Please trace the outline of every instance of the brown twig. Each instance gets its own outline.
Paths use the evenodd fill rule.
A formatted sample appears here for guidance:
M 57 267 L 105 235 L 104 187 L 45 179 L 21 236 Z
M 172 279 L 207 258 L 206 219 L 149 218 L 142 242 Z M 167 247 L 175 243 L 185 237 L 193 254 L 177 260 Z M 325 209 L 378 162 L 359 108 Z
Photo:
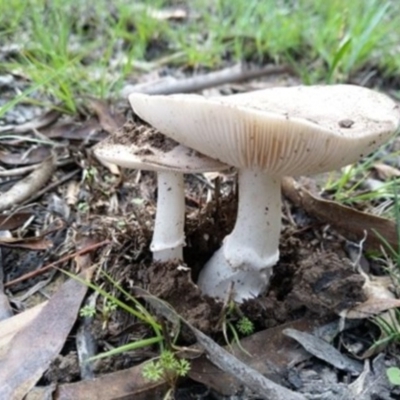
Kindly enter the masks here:
M 26 280 L 37 276 L 47 271 L 52 268 L 56 267 L 59 264 L 69 260 L 79 255 L 81 255 L 94 250 L 104 245 L 111 243 L 110 240 L 104 240 L 104 241 L 88 246 L 71 254 L 65 256 L 56 261 L 49 264 L 39 269 L 23 275 L 20 277 L 10 281 L 3 285 L 7 288 L 21 282 Z
M 169 94 L 195 92 L 208 88 L 215 87 L 224 84 L 259 78 L 266 75 L 279 74 L 294 71 L 288 66 L 279 66 L 271 65 L 261 68 L 250 68 L 243 64 L 239 64 L 232 67 L 223 69 L 219 71 L 209 73 L 175 81 L 161 82 L 158 85 L 156 81 L 150 85 L 128 85 L 123 89 L 122 96 L 125 97 L 131 93 L 138 92 L 149 94 L 161 94 L 165 95 Z

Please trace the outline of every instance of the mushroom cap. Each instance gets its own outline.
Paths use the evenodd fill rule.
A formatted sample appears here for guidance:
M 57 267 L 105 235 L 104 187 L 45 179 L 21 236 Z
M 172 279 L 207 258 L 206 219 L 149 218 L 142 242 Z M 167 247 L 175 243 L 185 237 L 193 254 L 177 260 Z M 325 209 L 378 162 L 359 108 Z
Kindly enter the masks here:
M 279 87 L 222 97 L 206 98 L 202 96 L 185 94 L 166 96 L 134 93 L 129 96 L 130 103 L 136 114 L 167 136 L 214 159 L 239 168 L 258 168 L 276 176 L 326 172 L 354 162 L 373 151 L 388 139 L 398 129 L 400 118 L 400 108 L 394 101 L 385 95 L 369 89 L 351 85 L 333 85 L 329 86 L 311 86 Z
M 203 155 L 192 149 L 186 147 L 180 144 L 158 132 L 153 128 L 143 125 L 125 124 L 123 128 L 117 131 L 108 138 L 94 147 L 94 154 L 99 160 L 115 164 L 121 167 L 154 171 L 172 171 L 186 173 L 198 173 L 210 171 L 218 171 L 230 168 L 227 165 Z

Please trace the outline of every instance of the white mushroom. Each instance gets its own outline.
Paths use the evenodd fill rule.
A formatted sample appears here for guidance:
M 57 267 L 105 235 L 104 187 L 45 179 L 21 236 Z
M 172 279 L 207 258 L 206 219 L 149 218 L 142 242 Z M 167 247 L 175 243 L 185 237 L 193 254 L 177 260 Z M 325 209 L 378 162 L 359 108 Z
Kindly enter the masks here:
M 208 99 L 197 95 L 151 96 L 143 94 L 131 94 L 129 99 L 134 111 L 143 119 L 163 133 L 184 145 L 239 169 L 239 206 L 236 224 L 231 234 L 226 237 L 220 250 L 216 252 L 203 269 L 198 282 L 203 291 L 209 295 L 224 298 L 233 283 L 236 302 L 256 296 L 266 289 L 273 267 L 279 259 L 279 240 L 281 225 L 281 205 L 280 182 L 282 176 L 325 172 L 353 163 L 374 150 L 388 139 L 399 126 L 400 108 L 387 96 L 365 88 L 349 85 L 333 85 L 329 86 L 306 86 L 274 88 L 242 94 Z
M 153 260 L 158 261 L 183 260 L 183 247 L 185 243 L 184 229 L 185 201 L 183 173 L 198 173 L 212 171 L 219 171 L 229 167 L 217 161 L 202 155 L 166 137 L 150 127 L 126 125 L 123 129 L 117 132 L 106 140 L 98 144 L 94 149 L 94 153 L 99 160 L 115 164 L 121 167 L 153 171 L 157 171 L 158 191 L 156 216 L 153 236 L 150 248 L 153 254 Z

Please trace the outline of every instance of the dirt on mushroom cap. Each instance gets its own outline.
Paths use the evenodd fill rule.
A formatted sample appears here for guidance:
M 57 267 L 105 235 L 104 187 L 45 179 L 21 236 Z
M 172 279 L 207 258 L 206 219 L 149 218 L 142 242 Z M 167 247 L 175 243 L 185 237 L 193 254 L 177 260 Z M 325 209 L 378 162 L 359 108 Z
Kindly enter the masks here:
M 125 123 L 123 127 L 117 130 L 104 141 L 104 144 L 111 145 L 118 144 L 130 146 L 139 148 L 143 148 L 147 152 L 151 152 L 150 148 L 154 148 L 166 152 L 170 151 L 179 145 L 179 143 L 167 137 L 155 129 L 148 125 L 143 123 L 138 123 L 131 121 Z M 152 154 L 150 153 L 145 153 L 144 155 Z M 137 154 L 141 153 L 135 152 Z

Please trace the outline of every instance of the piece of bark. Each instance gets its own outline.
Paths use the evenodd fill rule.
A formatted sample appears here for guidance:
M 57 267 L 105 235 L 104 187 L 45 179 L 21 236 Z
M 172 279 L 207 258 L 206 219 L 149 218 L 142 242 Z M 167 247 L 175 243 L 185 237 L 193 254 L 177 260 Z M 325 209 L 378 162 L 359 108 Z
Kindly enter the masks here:
M 90 399 L 103 400 L 129 400 L 133 399 L 137 400 L 162 399 L 168 388 L 166 382 L 161 379 L 156 382 L 151 382 L 145 379 L 142 372 L 143 365 L 139 365 L 128 369 L 99 376 L 91 380 L 59 385 L 53 397 L 53 400 L 86 400 Z
M 47 302 L 44 302 L 16 315 L 12 316 L 12 317 L 0 322 L 0 358 L 7 349 L 8 344 L 16 334 L 31 322 L 40 312 Z

